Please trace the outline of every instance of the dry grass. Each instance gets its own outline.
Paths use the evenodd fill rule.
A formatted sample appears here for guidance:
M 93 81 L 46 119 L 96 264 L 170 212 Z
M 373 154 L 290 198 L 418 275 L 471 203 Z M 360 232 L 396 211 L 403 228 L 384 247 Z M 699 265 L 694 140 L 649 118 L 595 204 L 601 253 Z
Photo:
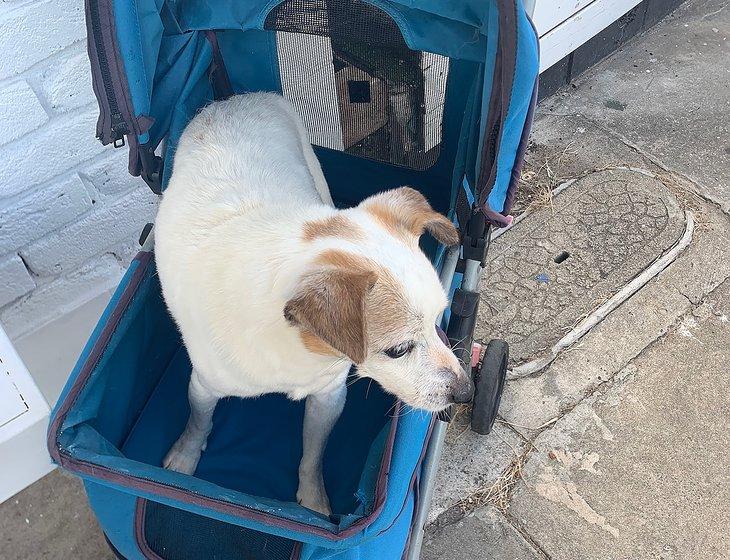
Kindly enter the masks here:
M 556 187 L 571 177 L 564 177 L 559 171 L 566 156 L 575 154 L 570 150 L 573 144 L 571 141 L 560 153 L 552 153 L 540 156 L 540 165 L 531 169 L 529 163 L 527 169 L 522 172 L 520 179 L 522 195 L 518 195 L 519 199 L 520 213 L 529 210 L 553 206 L 553 192 Z M 538 156 L 535 152 L 534 156 L 536 160 Z
M 504 512 L 508 509 L 511 496 L 517 484 L 523 477 L 523 467 L 532 448 L 528 445 L 527 449 L 522 453 L 514 458 L 510 464 L 492 484 L 476 491 L 469 496 L 462 499 L 458 504 L 464 513 L 489 505 L 491 505 Z

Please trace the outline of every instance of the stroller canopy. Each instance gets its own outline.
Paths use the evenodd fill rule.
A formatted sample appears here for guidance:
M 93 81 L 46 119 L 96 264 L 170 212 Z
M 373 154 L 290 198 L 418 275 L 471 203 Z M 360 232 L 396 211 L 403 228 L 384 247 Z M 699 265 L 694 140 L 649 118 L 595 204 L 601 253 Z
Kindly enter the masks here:
M 130 173 L 143 176 L 156 192 L 162 190 L 171 169 L 176 140 L 196 111 L 211 100 L 246 91 L 281 91 L 302 115 L 338 203 L 351 204 L 370 191 L 409 183 L 422 191 L 444 212 L 453 205 L 458 188 L 465 186 L 470 206 L 473 198 L 495 224 L 505 225 L 516 181 L 515 163 L 527 131 L 537 78 L 537 39 L 519 0 L 210 0 L 96 0 L 89 3 L 89 43 L 95 87 L 102 111 L 96 132 L 104 143 L 121 143 L 125 136 L 130 146 Z M 341 181 L 355 170 L 364 182 L 342 188 Z M 371 173 L 368 161 L 380 163 Z M 383 173 L 384 164 L 390 164 L 390 173 Z

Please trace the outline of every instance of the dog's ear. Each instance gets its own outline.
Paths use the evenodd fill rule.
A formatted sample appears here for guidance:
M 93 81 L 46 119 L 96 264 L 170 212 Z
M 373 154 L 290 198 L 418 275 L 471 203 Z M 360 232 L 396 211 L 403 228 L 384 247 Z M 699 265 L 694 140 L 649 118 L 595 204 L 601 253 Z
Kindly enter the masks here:
M 367 342 L 366 338 L 365 301 L 377 278 L 376 272 L 368 270 L 361 270 L 336 267 L 329 267 L 306 274 L 296 294 L 286 304 L 284 310 L 285 317 L 291 324 L 299 326 L 320 339 L 333 348 L 346 356 L 356 364 L 362 363 L 366 356 Z
M 419 238 L 426 230 L 437 240 L 447 246 L 456 245 L 459 241 L 459 234 L 454 225 L 443 215 L 433 210 L 426 198 L 418 191 L 409 187 L 401 187 L 371 196 L 359 205 L 375 217 L 379 222 L 394 234 L 405 234 L 412 237 Z

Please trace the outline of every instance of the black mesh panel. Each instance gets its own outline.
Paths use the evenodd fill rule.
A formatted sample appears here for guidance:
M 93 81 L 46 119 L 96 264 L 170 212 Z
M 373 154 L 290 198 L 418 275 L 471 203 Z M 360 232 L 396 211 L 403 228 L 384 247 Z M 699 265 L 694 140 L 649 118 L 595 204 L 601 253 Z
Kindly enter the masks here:
M 358 156 L 416 169 L 426 169 L 435 163 L 439 155 L 444 102 L 449 60 L 441 55 L 409 50 L 397 25 L 385 12 L 360 0 L 287 0 L 272 10 L 267 17 L 264 28 L 277 32 L 277 47 L 283 92 L 300 114 L 314 144 L 347 152 Z
M 248 529 L 154 502 L 148 501 L 145 508 L 144 527 L 144 536 L 148 546 L 159 556 L 165 560 L 289 560 L 297 542 L 280 537 Z

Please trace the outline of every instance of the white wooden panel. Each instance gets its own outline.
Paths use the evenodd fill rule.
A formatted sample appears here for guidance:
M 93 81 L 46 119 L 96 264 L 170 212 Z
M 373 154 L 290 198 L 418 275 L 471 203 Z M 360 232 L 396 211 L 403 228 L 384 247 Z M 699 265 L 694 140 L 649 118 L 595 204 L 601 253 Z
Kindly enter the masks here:
M 532 18 L 538 31 L 539 36 L 542 36 L 590 4 L 599 0 L 536 0 Z
M 45 437 L 50 409 L 4 331 L 0 328 L 0 404 L 0 503 L 51 470 L 53 466 L 46 450 Z
M 24 401 L 22 396 L 10 377 L 9 373 L 4 370 L 2 359 L 0 356 L 0 427 L 4 426 L 21 415 L 27 412 L 28 408 Z
M 596 0 L 540 38 L 541 57 L 540 72 L 544 71 L 604 29 L 638 4 L 642 0 Z

